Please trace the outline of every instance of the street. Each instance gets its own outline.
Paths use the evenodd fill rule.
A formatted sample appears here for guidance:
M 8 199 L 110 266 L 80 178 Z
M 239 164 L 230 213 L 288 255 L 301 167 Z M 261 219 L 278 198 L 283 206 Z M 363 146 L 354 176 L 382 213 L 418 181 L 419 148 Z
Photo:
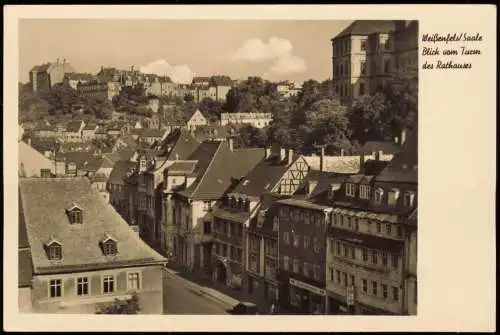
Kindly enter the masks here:
M 205 296 L 198 292 L 195 287 L 190 287 L 186 280 L 171 273 L 165 273 L 164 278 L 164 286 L 163 290 L 164 300 L 164 314 L 177 314 L 190 315 L 188 314 L 202 315 L 227 314 L 226 309 L 233 307 L 217 301 L 212 298 Z

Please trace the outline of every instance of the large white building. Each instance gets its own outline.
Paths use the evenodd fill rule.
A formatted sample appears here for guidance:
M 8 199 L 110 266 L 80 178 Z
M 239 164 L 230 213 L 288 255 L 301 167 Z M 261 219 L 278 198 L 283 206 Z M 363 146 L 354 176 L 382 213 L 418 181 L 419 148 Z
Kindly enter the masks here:
M 230 124 L 249 124 L 257 128 L 263 128 L 269 125 L 273 119 L 271 113 L 221 113 L 221 127 Z
M 365 21 L 361 20 L 354 22 L 332 39 L 332 60 L 333 80 L 337 94 L 339 95 L 342 103 L 349 104 L 354 100 L 364 95 L 373 93 L 390 78 L 412 75 L 416 76 L 418 68 L 418 21 L 403 21 L 385 20 Z

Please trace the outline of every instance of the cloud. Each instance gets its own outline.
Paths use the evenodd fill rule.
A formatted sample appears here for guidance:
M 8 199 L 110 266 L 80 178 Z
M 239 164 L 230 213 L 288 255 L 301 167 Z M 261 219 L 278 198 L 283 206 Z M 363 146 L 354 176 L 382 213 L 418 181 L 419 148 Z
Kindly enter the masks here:
M 277 59 L 273 64 L 270 70 L 272 72 L 279 75 L 305 72 L 307 70 L 307 66 L 304 60 L 297 56 L 289 55 L 282 58 Z
M 155 74 L 161 76 L 169 76 L 173 82 L 178 83 L 190 83 L 194 75 L 190 68 L 186 65 L 181 65 L 171 66 L 167 61 L 162 59 L 151 62 L 144 66 L 140 66 L 140 72 L 145 73 L 151 74 Z
M 245 60 L 251 62 L 262 62 L 281 58 L 291 54 L 293 48 L 292 44 L 289 40 L 276 37 L 270 38 L 268 43 L 264 43 L 261 39 L 257 38 L 247 39 L 237 51 L 233 53 L 231 58 L 234 60 Z
M 231 59 L 234 61 L 242 60 L 254 63 L 267 62 L 271 61 L 272 63 L 271 67 L 268 71 L 274 74 L 281 75 L 304 72 L 307 68 L 305 61 L 301 58 L 292 54 L 293 46 L 289 40 L 277 37 L 273 37 L 269 39 L 268 43 L 264 43 L 261 39 L 257 38 L 247 39 L 238 50 L 231 55 Z M 265 75 L 269 75 L 267 71 Z

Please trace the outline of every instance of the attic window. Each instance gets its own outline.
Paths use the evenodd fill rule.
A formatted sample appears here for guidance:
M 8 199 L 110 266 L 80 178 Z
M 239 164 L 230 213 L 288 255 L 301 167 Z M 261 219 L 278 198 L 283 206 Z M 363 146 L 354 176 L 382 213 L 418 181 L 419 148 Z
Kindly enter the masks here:
M 50 242 L 48 242 L 46 246 L 47 250 L 47 255 L 49 260 L 58 260 L 62 259 L 62 247 L 61 243 L 56 240 L 53 237 Z
M 377 203 L 381 203 L 383 198 L 383 194 L 384 192 L 382 188 L 378 188 L 375 193 L 375 202 Z
M 347 183 L 346 186 L 346 196 L 354 197 L 355 195 L 355 185 L 351 183 Z
M 82 224 L 83 222 L 83 213 L 82 209 L 75 204 L 73 204 L 73 206 L 68 210 L 68 214 L 69 218 L 71 224 Z
M 115 239 L 114 239 L 110 236 L 106 236 L 106 237 L 102 242 L 102 246 L 103 254 L 107 256 L 112 256 L 117 254 L 117 243 Z
M 388 195 L 388 205 L 391 206 L 395 206 L 399 197 L 399 193 L 400 193 L 399 189 L 395 188 L 394 188 L 392 189 L 391 189 Z

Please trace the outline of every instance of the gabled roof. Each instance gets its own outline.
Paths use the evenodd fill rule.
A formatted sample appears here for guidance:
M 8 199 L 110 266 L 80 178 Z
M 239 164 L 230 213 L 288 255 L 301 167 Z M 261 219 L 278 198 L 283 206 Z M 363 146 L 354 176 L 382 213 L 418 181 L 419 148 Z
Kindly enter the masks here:
M 290 167 L 280 161 L 279 156 L 274 155 L 267 159 L 260 161 L 238 184 L 231 192 L 232 193 L 244 194 L 248 196 L 253 196 L 257 197 L 262 195 L 264 192 L 268 192 L 272 190 L 280 180 L 287 170 Z
M 83 130 L 96 130 L 98 126 L 97 124 L 88 124 L 84 126 Z
M 198 162 L 196 161 L 176 161 L 168 167 L 168 169 L 169 173 L 192 173 L 194 170 Z
M 334 39 L 341 37 L 347 36 L 358 35 L 370 35 L 374 33 L 387 33 L 395 31 L 396 26 L 396 22 L 393 20 L 358 20 L 353 22 L 342 31 L 333 38 Z
M 95 156 L 90 152 L 66 152 L 64 153 L 59 153 L 57 154 L 57 158 L 65 158 L 66 163 L 75 163 L 77 169 L 82 169 L 87 161 L 87 163 L 88 163 L 94 160 Z
M 32 178 L 19 180 L 19 187 L 33 263 L 35 273 L 65 272 L 82 271 L 92 269 L 113 268 L 130 264 L 140 264 L 166 261 L 163 257 L 145 244 L 123 219 L 106 201 L 97 190 L 93 190 L 87 178 Z M 54 233 L 63 246 L 63 258 L 55 264 L 47 258 L 44 245 Z M 71 204 L 71 200 L 75 200 L 84 208 L 83 223 L 79 225 L 70 225 L 65 209 Z M 118 254 L 111 259 L 103 254 L 99 244 L 106 232 L 112 235 L 117 240 Z
M 92 74 L 86 73 L 66 73 L 65 76 L 67 78 L 70 80 L 87 81 L 95 80 L 96 79 Z
M 200 200 L 219 199 L 224 193 L 233 183 L 235 179 L 239 179 L 247 174 L 259 161 L 242 163 L 235 153 L 231 151 L 225 141 L 204 141 L 187 160 L 199 160 L 193 173 L 197 175 L 196 179 L 190 187 L 178 193 L 184 196 Z
M 172 134 L 168 136 L 162 145 L 162 148 L 166 153 L 169 160 L 177 160 L 175 159 L 183 160 L 187 159 L 198 147 L 200 143 L 189 131 L 185 129 L 181 129 Z M 168 147 L 170 147 L 170 151 L 167 152 Z
M 399 182 L 418 183 L 418 130 L 414 130 L 413 132 L 409 133 L 406 141 L 403 145 L 402 150 L 391 160 L 387 166 L 375 179 L 376 182 Z
M 104 160 L 102 158 L 98 158 L 96 157 L 87 162 L 87 164 L 84 164 L 82 168 L 82 170 L 84 170 L 90 172 L 94 172 L 98 171 L 101 167 L 103 163 Z
M 197 76 L 199 77 L 193 77 L 192 82 L 193 83 L 208 82 L 210 81 L 210 77 L 203 77 Z
M 108 183 L 112 184 L 123 185 L 124 185 L 124 179 L 129 171 L 135 167 L 136 163 L 127 161 L 117 161 L 114 166 L 108 179 Z
M 233 84 L 233 83 L 232 79 L 228 76 L 220 75 L 216 75 L 218 76 L 212 76 L 210 79 L 210 84 L 213 86 L 232 86 Z
M 328 192 L 332 185 L 337 185 L 339 186 L 350 176 L 345 174 L 340 174 L 332 172 L 324 172 L 316 170 L 310 170 L 293 196 L 294 199 L 299 199 L 320 205 L 330 206 L 330 201 L 328 201 Z M 314 182 L 316 184 L 311 193 L 308 193 L 308 186 L 310 182 Z

